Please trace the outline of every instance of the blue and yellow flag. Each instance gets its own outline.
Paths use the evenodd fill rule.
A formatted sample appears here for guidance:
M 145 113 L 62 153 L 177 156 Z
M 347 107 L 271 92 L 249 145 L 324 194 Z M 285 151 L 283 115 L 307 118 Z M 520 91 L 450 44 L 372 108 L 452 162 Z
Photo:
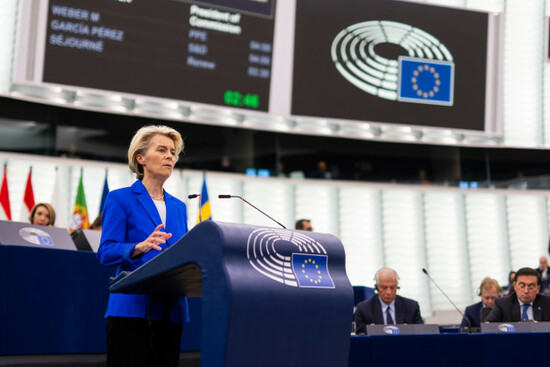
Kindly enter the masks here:
M 200 212 L 198 217 L 197 222 L 198 223 L 205 220 L 212 220 L 212 218 L 209 199 L 207 190 L 206 181 L 206 175 L 204 175 L 203 179 L 203 183 L 201 192 L 201 196 L 200 200 L 201 200 Z
M 452 62 L 405 57 L 401 56 L 399 62 L 398 101 L 453 106 L 454 77 L 454 63 Z
M 328 270 L 328 257 L 325 255 L 317 255 L 302 253 L 292 253 L 292 267 L 297 280 L 300 287 L 313 288 L 334 288 L 334 284 Z

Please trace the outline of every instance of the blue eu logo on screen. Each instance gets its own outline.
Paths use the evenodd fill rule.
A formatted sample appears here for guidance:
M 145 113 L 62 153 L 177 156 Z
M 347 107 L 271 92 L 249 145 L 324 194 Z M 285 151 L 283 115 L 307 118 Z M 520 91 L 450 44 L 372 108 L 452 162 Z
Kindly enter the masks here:
M 51 237 L 49 235 L 43 236 L 38 235 L 37 237 L 39 244 L 44 245 L 54 246 L 54 244 Z
M 452 106 L 453 104 L 454 74 L 454 63 L 452 62 L 405 57 L 399 57 L 398 97 L 398 101 L 408 102 Z
M 328 257 L 325 255 L 315 255 L 294 253 L 292 256 L 292 267 L 300 287 L 329 288 L 334 288 L 334 284 L 328 272 Z

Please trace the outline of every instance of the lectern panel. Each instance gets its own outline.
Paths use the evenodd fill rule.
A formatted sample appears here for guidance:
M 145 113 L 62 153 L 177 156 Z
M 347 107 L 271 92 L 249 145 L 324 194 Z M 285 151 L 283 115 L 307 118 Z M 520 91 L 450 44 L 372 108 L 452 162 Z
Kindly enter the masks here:
M 8 221 L 0 221 L 0 244 L 5 245 L 15 245 L 62 249 L 72 250 L 76 250 L 75 246 L 69 235 L 67 229 L 53 227 L 34 225 L 27 223 Z

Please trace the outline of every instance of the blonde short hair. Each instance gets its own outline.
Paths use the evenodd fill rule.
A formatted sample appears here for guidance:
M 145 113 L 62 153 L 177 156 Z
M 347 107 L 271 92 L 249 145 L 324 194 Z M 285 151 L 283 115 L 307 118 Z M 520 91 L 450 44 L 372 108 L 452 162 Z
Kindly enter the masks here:
M 498 281 L 489 277 L 485 277 L 482 281 L 480 285 L 480 296 L 482 290 L 486 290 L 487 291 L 492 289 L 493 287 L 496 288 L 498 296 L 502 296 L 503 295 L 503 291 L 501 286 L 499 285 Z
M 162 135 L 171 139 L 174 143 L 176 151 L 176 162 L 178 159 L 178 155 L 182 152 L 184 145 L 183 140 L 179 132 L 172 128 L 160 125 L 153 125 L 140 128 L 136 133 L 132 139 L 128 151 L 128 162 L 130 170 L 136 174 L 136 178 L 140 180 L 144 178 L 144 174 L 142 165 L 138 163 L 137 158 L 138 154 L 144 154 L 149 147 L 153 137 L 157 135 Z
M 56 216 L 55 210 L 54 209 L 52 205 L 48 203 L 36 203 L 31 210 L 29 217 L 29 222 L 34 225 L 33 220 L 34 216 L 38 208 L 38 207 L 42 206 L 46 208 L 46 209 L 49 213 L 49 220 L 47 224 L 47 226 L 53 226 L 55 222 Z

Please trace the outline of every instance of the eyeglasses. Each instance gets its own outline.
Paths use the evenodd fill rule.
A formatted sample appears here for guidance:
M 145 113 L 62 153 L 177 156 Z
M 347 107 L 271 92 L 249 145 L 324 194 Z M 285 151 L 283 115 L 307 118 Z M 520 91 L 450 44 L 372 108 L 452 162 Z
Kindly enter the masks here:
M 522 282 L 520 282 L 519 284 L 518 282 L 518 287 L 523 290 L 523 289 L 527 288 L 530 291 L 535 290 L 537 288 L 537 284 L 534 283 L 526 284 Z

